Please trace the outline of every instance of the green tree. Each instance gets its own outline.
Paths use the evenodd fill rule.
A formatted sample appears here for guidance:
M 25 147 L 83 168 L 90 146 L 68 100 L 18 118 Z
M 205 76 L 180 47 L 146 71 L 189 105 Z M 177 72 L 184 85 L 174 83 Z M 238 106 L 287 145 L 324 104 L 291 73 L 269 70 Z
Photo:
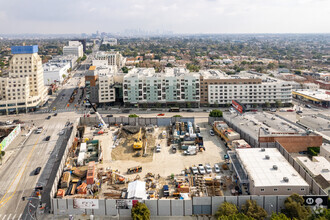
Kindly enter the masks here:
M 311 211 L 309 208 L 304 205 L 304 200 L 300 195 L 296 194 L 293 194 L 285 200 L 284 207 L 285 207 L 282 211 L 286 216 L 290 218 L 305 219 L 310 215 Z
M 157 108 L 161 108 L 161 103 L 156 103 L 155 107 Z
M 150 218 L 150 211 L 146 205 L 146 204 L 138 202 L 133 207 L 131 211 L 131 216 L 133 220 L 149 220 Z
M 267 65 L 267 69 L 275 69 L 276 65 L 274 63 L 270 63 Z
M 265 106 L 268 108 L 271 106 L 269 102 L 265 102 Z
M 255 200 L 247 200 L 245 204 L 242 207 L 241 211 L 246 215 L 250 217 L 254 218 L 258 220 L 261 220 L 267 217 L 267 213 L 262 207 L 258 206 Z
M 186 104 L 187 108 L 191 108 L 192 106 L 193 105 L 189 102 L 187 103 Z
M 283 104 L 280 100 L 276 100 L 276 106 L 278 107 L 282 107 L 283 105 Z
M 183 117 L 180 115 L 175 115 L 172 117 Z
M 125 66 L 120 69 L 124 72 L 122 73 L 128 73 L 128 69 L 129 71 L 128 67 Z
M 66 78 L 66 74 L 63 74 L 62 77 L 63 79 Z
M 279 214 L 275 213 L 271 213 L 273 214 L 271 215 L 270 220 L 292 220 L 286 216 L 286 215 L 282 213 L 277 213 Z
M 217 218 L 219 220 L 254 220 L 254 218 L 248 216 L 242 213 L 236 213 L 238 214 L 233 214 L 228 216 L 224 216 L 224 215 Z
M 87 57 L 85 53 L 81 59 L 81 61 L 87 60 L 86 59 Z
M 170 63 L 168 63 L 167 62 L 166 67 L 172 67 L 174 66 Z
M 2 165 L 2 159 L 5 155 L 5 151 L 1 151 L 0 149 L 0 160 Z
M 218 217 L 224 216 L 228 216 L 236 214 L 238 214 L 238 210 L 236 205 L 231 203 L 225 202 L 221 204 L 218 209 L 216 213 L 215 212 L 215 217 L 219 219 L 221 219 Z
M 135 114 L 131 114 L 127 117 L 134 118 L 139 117 L 139 116 Z
M 217 109 L 213 110 L 210 112 L 209 117 L 222 117 L 223 116 L 223 112 L 219 110 L 215 110 Z

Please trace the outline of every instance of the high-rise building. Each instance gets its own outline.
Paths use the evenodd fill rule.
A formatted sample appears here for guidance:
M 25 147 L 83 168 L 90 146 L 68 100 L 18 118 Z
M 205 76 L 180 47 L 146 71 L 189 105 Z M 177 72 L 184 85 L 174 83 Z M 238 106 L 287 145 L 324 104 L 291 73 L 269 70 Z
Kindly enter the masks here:
M 115 65 L 119 68 L 120 68 L 124 65 L 125 61 L 123 60 L 125 60 L 119 52 L 116 52 L 112 51 L 110 52 L 98 52 L 95 57 L 95 60 L 106 60 L 108 61 L 108 65 L 111 66 Z
M 69 45 L 68 46 L 64 46 L 63 49 L 63 55 L 65 56 L 69 55 L 73 55 L 79 57 L 83 57 L 84 53 L 83 50 L 83 46 L 81 42 L 77 41 L 69 41 Z
M 47 91 L 44 84 L 42 61 L 38 53 L 38 45 L 34 45 L 32 46 L 14 46 L 11 48 L 13 56 L 10 61 L 9 76 L 5 78 L 3 77 L 0 78 L 0 112 L 4 114 L 22 112 L 34 111 L 47 99 Z

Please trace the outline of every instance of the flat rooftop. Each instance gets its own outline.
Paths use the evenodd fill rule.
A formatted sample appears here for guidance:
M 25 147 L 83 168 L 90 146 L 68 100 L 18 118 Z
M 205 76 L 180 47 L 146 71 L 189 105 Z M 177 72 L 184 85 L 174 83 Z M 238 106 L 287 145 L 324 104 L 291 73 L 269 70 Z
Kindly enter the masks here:
M 319 89 L 317 90 L 296 90 L 292 92 L 300 95 L 305 96 L 307 97 L 305 98 L 316 99 L 315 101 L 319 101 L 317 100 L 324 101 L 330 101 L 330 95 L 326 93 L 327 91 L 328 90 Z
M 300 136 L 303 135 L 307 135 L 305 130 L 286 121 L 279 117 L 274 114 L 269 113 L 265 112 L 247 112 L 242 115 L 238 115 L 235 113 L 224 113 L 224 118 L 228 121 L 239 127 L 243 131 L 248 134 L 253 138 L 258 139 L 259 133 L 260 131 L 260 136 L 284 136 L 286 135 L 291 136 L 296 135 Z
M 160 73 L 156 73 L 154 68 L 134 68 L 130 70 L 129 71 L 125 76 L 125 78 L 130 77 L 174 77 L 187 76 L 191 76 L 199 79 L 199 74 L 197 73 L 190 73 L 187 69 L 183 68 L 165 68 L 165 72 Z
M 312 160 L 311 160 L 306 156 L 302 156 L 304 157 L 297 157 L 296 159 L 298 163 L 302 164 L 305 168 L 309 170 L 313 176 L 322 175 L 329 183 L 330 181 L 330 162 L 325 158 L 321 156 L 314 156 Z
M 299 174 L 289 163 L 276 148 L 266 148 L 262 151 L 263 148 L 251 148 L 247 149 L 236 149 L 237 155 L 248 175 L 250 180 L 253 180 L 255 187 L 284 186 L 309 186 L 308 184 Z M 286 177 L 290 180 L 286 183 L 282 178 Z M 277 166 L 277 170 L 272 168 L 275 164 Z M 270 159 L 266 159 L 266 155 L 268 155 Z

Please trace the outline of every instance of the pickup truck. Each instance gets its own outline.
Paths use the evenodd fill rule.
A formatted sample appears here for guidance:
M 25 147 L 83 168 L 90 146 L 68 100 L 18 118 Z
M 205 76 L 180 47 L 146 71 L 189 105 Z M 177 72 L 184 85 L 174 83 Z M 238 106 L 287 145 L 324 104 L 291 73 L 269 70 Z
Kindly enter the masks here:
M 169 189 L 168 185 L 163 185 L 163 195 L 164 197 L 168 197 L 169 195 Z

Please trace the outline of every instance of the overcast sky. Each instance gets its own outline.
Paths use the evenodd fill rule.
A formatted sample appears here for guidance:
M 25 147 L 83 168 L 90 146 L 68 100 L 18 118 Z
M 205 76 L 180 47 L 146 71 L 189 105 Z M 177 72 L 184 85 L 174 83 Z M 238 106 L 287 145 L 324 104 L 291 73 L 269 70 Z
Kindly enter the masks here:
M 113 33 L 122 31 L 126 29 L 161 30 L 168 30 L 178 33 L 330 33 L 330 0 L 87 0 L 0 0 L 0 33 L 10 34 L 23 33 L 42 33 L 46 34 L 53 33 L 91 33 L 96 31 Z

